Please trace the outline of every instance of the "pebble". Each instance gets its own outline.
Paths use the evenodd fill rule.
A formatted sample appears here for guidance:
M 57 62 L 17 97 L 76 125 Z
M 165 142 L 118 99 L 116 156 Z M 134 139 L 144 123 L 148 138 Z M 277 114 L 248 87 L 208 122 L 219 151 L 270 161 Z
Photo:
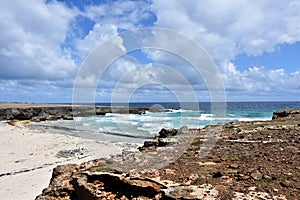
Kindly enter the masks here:
M 164 170 L 166 174 L 171 175 L 175 175 L 175 173 L 176 175 L 175 170 L 171 169 L 166 169 Z
M 290 173 L 285 173 L 285 175 L 290 176 L 294 175 L 293 174 L 289 172 Z
M 253 187 L 249 187 L 248 190 L 251 191 L 255 191 L 256 189 L 256 187 L 254 185 Z
M 252 178 L 257 181 L 262 179 L 262 174 L 258 172 L 253 173 L 251 174 L 251 178 Z
M 272 180 L 272 177 L 268 175 L 263 175 L 263 179 L 270 180 Z
M 239 167 L 237 164 L 231 164 L 229 167 L 229 168 L 236 169 Z
M 243 180 L 247 180 L 250 179 L 250 176 L 243 176 L 239 179 Z

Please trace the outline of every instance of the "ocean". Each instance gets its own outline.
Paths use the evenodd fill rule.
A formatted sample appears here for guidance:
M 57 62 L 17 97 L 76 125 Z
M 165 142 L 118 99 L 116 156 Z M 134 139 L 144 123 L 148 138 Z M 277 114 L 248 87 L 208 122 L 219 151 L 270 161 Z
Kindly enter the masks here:
M 62 120 L 31 123 L 30 127 L 34 129 L 43 129 L 59 133 L 106 141 L 119 142 L 125 142 L 142 143 L 144 140 L 152 138 L 163 128 L 169 127 L 178 128 L 182 126 L 187 126 L 190 128 L 201 128 L 207 125 L 227 122 L 242 121 L 271 120 L 273 112 L 277 110 L 297 108 L 300 108 L 300 102 L 226 102 L 225 116 L 220 117 L 215 112 L 217 109 L 212 110 L 212 104 L 204 101 L 196 104 L 188 103 L 181 104 L 176 102 L 156 102 L 154 103 L 129 103 L 129 106 L 134 107 L 144 107 L 148 108 L 157 107 L 163 108 L 168 110 L 168 112 L 147 112 L 144 114 L 125 114 L 109 113 L 104 116 L 76 117 L 73 121 Z M 106 103 L 97 103 L 96 106 L 109 106 L 112 104 Z M 113 106 L 128 106 L 128 104 L 113 104 Z

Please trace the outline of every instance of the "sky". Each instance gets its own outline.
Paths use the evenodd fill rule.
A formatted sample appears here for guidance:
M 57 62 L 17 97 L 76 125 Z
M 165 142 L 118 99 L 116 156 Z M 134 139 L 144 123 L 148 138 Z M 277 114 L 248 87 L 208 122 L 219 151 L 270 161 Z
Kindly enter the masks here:
M 74 95 L 74 85 L 78 80 L 82 87 L 90 88 L 89 82 L 96 86 L 90 98 L 97 102 L 126 101 L 147 102 L 176 101 L 185 96 L 184 101 L 189 101 L 188 90 L 194 93 L 198 101 L 211 101 L 213 96 L 207 81 L 207 74 L 198 73 L 194 66 L 178 55 L 160 48 L 150 49 L 142 48 L 129 52 L 130 41 L 121 35 L 128 32 L 149 27 L 168 29 L 182 35 L 199 45 L 215 65 L 221 78 L 227 101 L 300 101 L 300 0 L 243 0 L 237 1 L 229 0 L 219 1 L 191 0 L 187 1 L 179 0 L 115 0 L 29 0 L 25 1 L 13 0 L 0 0 L 0 101 L 47 103 L 72 103 Z M 92 53 L 112 38 L 116 39 L 123 54 L 110 62 L 109 66 L 97 68 L 84 78 L 80 76 L 84 64 L 87 60 L 91 63 L 101 63 L 100 58 L 91 58 Z M 185 53 L 197 56 L 201 53 L 190 49 L 180 49 Z M 179 48 L 185 46 L 175 39 L 173 45 Z M 155 39 L 159 38 L 153 30 L 150 35 Z M 155 42 L 162 43 L 169 40 L 167 38 Z M 114 53 L 110 49 L 107 55 Z M 104 70 L 100 77 L 99 70 Z M 151 39 L 144 38 L 144 42 Z

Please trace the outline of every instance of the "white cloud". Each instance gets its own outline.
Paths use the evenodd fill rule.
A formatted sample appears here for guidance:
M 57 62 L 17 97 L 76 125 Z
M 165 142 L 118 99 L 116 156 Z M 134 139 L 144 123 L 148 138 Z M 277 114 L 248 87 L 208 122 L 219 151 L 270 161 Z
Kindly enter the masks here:
M 86 6 L 81 12 L 75 8 L 68 8 L 62 2 L 52 1 L 46 3 L 42 0 L 14 1 L 2 0 L 0 4 L 0 75 L 2 99 L 10 95 L 9 91 L 17 92 L 28 98 L 39 92 L 36 87 L 46 90 L 43 95 L 53 98 L 57 96 L 64 96 L 60 89 L 71 88 L 80 63 L 92 50 L 122 30 L 143 26 L 142 21 L 150 19 L 152 10 L 156 12 L 157 20 L 155 26 L 173 29 L 182 33 L 193 39 L 205 48 L 218 65 L 223 77 L 226 88 L 230 94 L 235 91 L 234 95 L 259 92 L 267 97 L 272 92 L 292 91 L 295 95 L 300 88 L 300 70 L 288 74 L 285 69 L 270 70 L 263 66 L 254 66 L 242 72 L 234 63 L 234 59 L 238 54 L 258 55 L 278 49 L 281 44 L 292 44 L 300 39 L 300 2 L 295 0 L 283 1 L 279 0 L 269 1 L 255 1 L 247 0 L 235 1 L 231 0 L 219 1 L 215 0 L 205 1 L 192 0 L 186 1 L 162 0 L 153 0 L 153 4 L 149 1 L 126 1 L 108 2 L 104 4 Z M 183 86 L 175 82 L 173 76 L 160 76 L 164 73 L 148 66 L 143 67 L 136 61 L 128 56 L 120 57 L 109 69 L 101 79 L 101 95 L 112 93 L 111 89 L 124 74 L 135 71 L 134 76 L 124 82 L 124 87 L 130 88 L 138 86 L 139 81 L 161 80 L 164 85 L 173 84 L 174 88 L 184 90 Z M 185 77 L 193 87 L 202 90 L 206 89 L 200 76 L 184 61 L 163 51 L 144 51 L 152 60 L 173 67 L 177 72 Z M 93 85 L 99 80 L 99 69 L 92 68 L 85 76 L 79 77 L 80 81 L 86 86 Z M 85 33 L 79 23 L 72 27 L 72 23 L 78 15 L 88 18 L 94 23 L 90 30 Z M 118 49 L 125 52 L 123 41 L 119 41 Z M 72 28 L 78 28 L 82 31 L 79 37 Z M 180 41 L 174 40 L 174 45 L 180 46 Z M 194 54 L 186 49 L 179 49 L 183 52 Z M 93 59 L 93 64 L 97 65 L 97 60 Z M 148 93 L 152 94 L 150 89 L 146 87 Z M 136 80 L 136 84 L 128 84 Z
M 0 58 L 1 78 L 10 79 L 26 79 L 30 78 L 39 79 L 45 79 L 54 80 L 67 78 L 74 73 L 75 68 L 74 63 L 68 54 L 64 52 L 60 49 L 60 45 L 64 40 L 70 18 L 71 19 L 75 16 L 76 11 L 66 8 L 63 4 L 55 2 L 47 4 L 42 1 L 37 1 L 31 0 L 29 1 L 1 1 L 0 12 L 0 28 L 1 26 L 0 41 L 1 45 L 0 50 Z
M 57 103 L 62 102 L 67 103 L 71 102 L 72 98 L 72 87 L 68 86 L 63 88 L 64 83 L 59 82 L 55 83 L 50 81 L 40 80 L 36 80 L 30 79 L 32 80 L 0 80 L 0 99 L 3 101 L 9 101 L 16 102 L 14 101 L 31 102 L 46 102 L 44 103 L 55 102 Z
M 217 64 L 222 75 L 226 89 L 229 93 L 229 97 L 242 97 L 237 93 L 250 94 L 249 98 L 257 98 L 257 94 L 263 95 L 263 98 L 269 99 L 270 95 L 283 95 L 283 92 L 290 91 L 295 92 L 299 85 L 300 76 L 298 72 L 287 74 L 284 69 L 274 70 L 270 70 L 263 66 L 254 66 L 244 71 L 240 71 L 234 64 L 235 57 L 240 54 L 257 55 L 278 50 L 278 45 L 285 44 L 291 44 L 300 40 L 300 24 L 295 22 L 300 20 L 300 5 L 299 1 L 282 1 L 278 0 L 274 1 L 253 1 L 249 0 L 235 1 L 230 0 L 222 1 L 213 0 L 211 1 L 199 1 L 195 0 L 187 1 L 179 1 L 169 0 L 163 1 L 157 0 L 153 0 L 153 6 L 156 11 L 157 19 L 156 27 L 167 27 L 182 33 L 193 39 L 205 48 L 209 54 Z M 158 52 L 148 53 L 149 57 L 155 60 L 167 60 L 174 61 L 174 59 Z
M 156 64 L 146 64 L 146 65 L 138 67 L 126 73 L 120 78 L 118 79 L 113 92 L 113 100 L 127 102 L 128 98 L 135 92 L 138 97 L 143 92 L 145 100 L 146 99 L 160 98 L 160 95 L 166 94 L 169 98 L 171 92 L 174 99 L 174 95 L 182 101 L 196 101 L 196 96 L 195 91 L 192 86 L 186 78 L 180 73 L 173 68 L 168 66 Z
M 117 1 L 104 4 L 87 6 L 84 12 L 81 13 L 81 15 L 86 17 L 95 22 L 95 24 L 86 37 L 82 38 L 75 39 L 75 46 L 78 50 L 80 54 L 84 57 L 91 51 L 100 44 L 118 33 L 119 29 L 128 30 L 133 29 L 139 26 L 141 21 L 148 18 L 151 10 L 149 3 L 141 1 Z
M 87 6 L 83 15 L 91 19 L 96 22 L 100 22 L 114 24 L 123 29 L 130 29 L 135 28 L 139 25 L 140 21 L 149 17 L 149 13 L 151 9 L 149 2 L 124 0 L 125 1 L 112 1 L 105 4 Z
M 222 1 L 213 0 L 211 1 L 199 1 L 195 0 L 187 1 L 181 1 L 165 0 L 167 1 L 154 0 L 153 5 L 157 12 L 158 20 L 156 26 L 167 27 L 180 31 L 194 39 L 206 48 L 211 55 L 216 59 L 232 59 L 236 55 L 240 53 L 246 53 L 250 55 L 258 55 L 264 52 L 270 52 L 274 50 L 278 44 L 287 43 L 292 43 L 300 40 L 300 25 L 295 21 L 300 21 L 300 12 L 299 14 L 300 5 L 298 1 L 253 1 L 249 0 L 235 1 L 230 0 Z
M 102 43 L 118 33 L 118 29 L 117 25 L 113 24 L 104 24 L 96 23 L 93 28 L 89 33 L 84 39 L 78 39 L 75 41 L 77 50 L 78 48 L 79 54 L 83 58 L 88 55 L 91 51 Z
M 24 1 L 9 1 L 5 0 L 0 2 L 0 25 L 1 29 L 0 38 L 0 79 L 10 84 L 8 88 L 12 91 L 16 88 L 22 89 L 36 93 L 41 93 L 41 91 L 31 89 L 42 86 L 51 93 L 61 94 L 51 87 L 64 89 L 67 87 L 72 87 L 74 79 L 80 63 L 93 49 L 101 44 L 105 41 L 118 33 L 119 29 L 130 29 L 139 26 L 141 20 L 148 19 L 150 10 L 149 2 L 126 1 L 114 2 L 108 2 L 104 4 L 87 6 L 80 12 L 76 7 L 68 8 L 64 3 L 55 1 L 34 0 Z M 86 71 L 87 75 L 79 78 L 81 83 L 87 85 L 95 84 L 98 80 L 97 74 L 102 68 L 95 71 L 95 67 L 90 71 Z M 94 23 L 91 29 L 86 36 L 82 35 L 84 33 L 85 25 L 77 23 L 76 15 L 86 17 Z M 4 90 L 7 95 L 9 90 L 3 88 L 7 84 L 1 84 L 1 90 Z M 115 73 L 105 78 L 109 80 L 118 74 Z M 129 67 L 128 63 L 124 58 L 123 67 Z M 121 51 L 125 51 L 124 47 L 121 43 L 118 47 Z M 108 48 L 107 57 L 111 56 Z M 57 95 L 57 99 L 62 98 L 61 95 Z M 119 69 L 119 73 L 123 72 Z M 2 99 L 6 99 L 4 95 Z
M 294 92 L 300 89 L 300 80 L 299 71 L 292 73 L 286 73 L 284 69 L 270 70 L 267 69 L 263 66 L 255 66 L 241 72 L 237 70 L 233 63 L 227 63 L 222 66 L 224 71 L 223 78 L 227 91 L 240 92 L 244 91 L 248 92 L 248 95 L 253 96 L 257 95 L 257 91 L 258 92 L 264 93 L 266 99 L 270 95 L 278 95 L 278 98 L 282 94 L 289 92 Z

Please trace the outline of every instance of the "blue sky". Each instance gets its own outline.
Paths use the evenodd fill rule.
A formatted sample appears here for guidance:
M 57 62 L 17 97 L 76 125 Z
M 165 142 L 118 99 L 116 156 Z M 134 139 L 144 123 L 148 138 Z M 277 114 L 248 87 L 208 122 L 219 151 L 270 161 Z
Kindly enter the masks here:
M 135 1 L 126 0 L 118 1 L 100 0 L 66 0 L 62 1 L 48 0 L 30 0 L 26 1 L 10 0 L 2 0 L 0 4 L 0 101 L 49 102 L 72 102 L 74 83 L 82 63 L 95 48 L 114 36 L 125 31 L 145 27 L 157 27 L 170 29 L 184 35 L 202 46 L 215 63 L 221 75 L 226 94 L 227 101 L 300 101 L 300 23 L 300 2 L 296 0 L 272 0 L 258 1 L 246 0 L 238 1 L 226 0 L 221 2 L 216 0 L 206 1 L 155 0 Z M 201 76 L 195 74 L 189 65 L 171 54 L 158 49 L 152 50 L 141 50 L 129 52 L 112 63 L 102 77 L 95 81 L 100 84 L 95 92 L 95 101 L 102 102 L 111 102 L 116 85 L 122 86 L 123 93 L 134 90 L 131 101 L 177 101 L 176 97 L 178 93 L 184 94 L 185 90 L 172 75 L 163 77 L 158 74 L 159 70 L 150 63 L 158 63 L 172 67 L 187 80 L 192 87 L 199 101 L 210 101 L 210 95 Z M 151 84 L 146 86 L 134 88 L 136 79 L 150 83 L 152 78 L 161 79 L 165 82 L 173 85 L 176 90 L 172 91 L 164 85 Z M 121 78 L 132 72 L 131 80 L 120 84 Z

